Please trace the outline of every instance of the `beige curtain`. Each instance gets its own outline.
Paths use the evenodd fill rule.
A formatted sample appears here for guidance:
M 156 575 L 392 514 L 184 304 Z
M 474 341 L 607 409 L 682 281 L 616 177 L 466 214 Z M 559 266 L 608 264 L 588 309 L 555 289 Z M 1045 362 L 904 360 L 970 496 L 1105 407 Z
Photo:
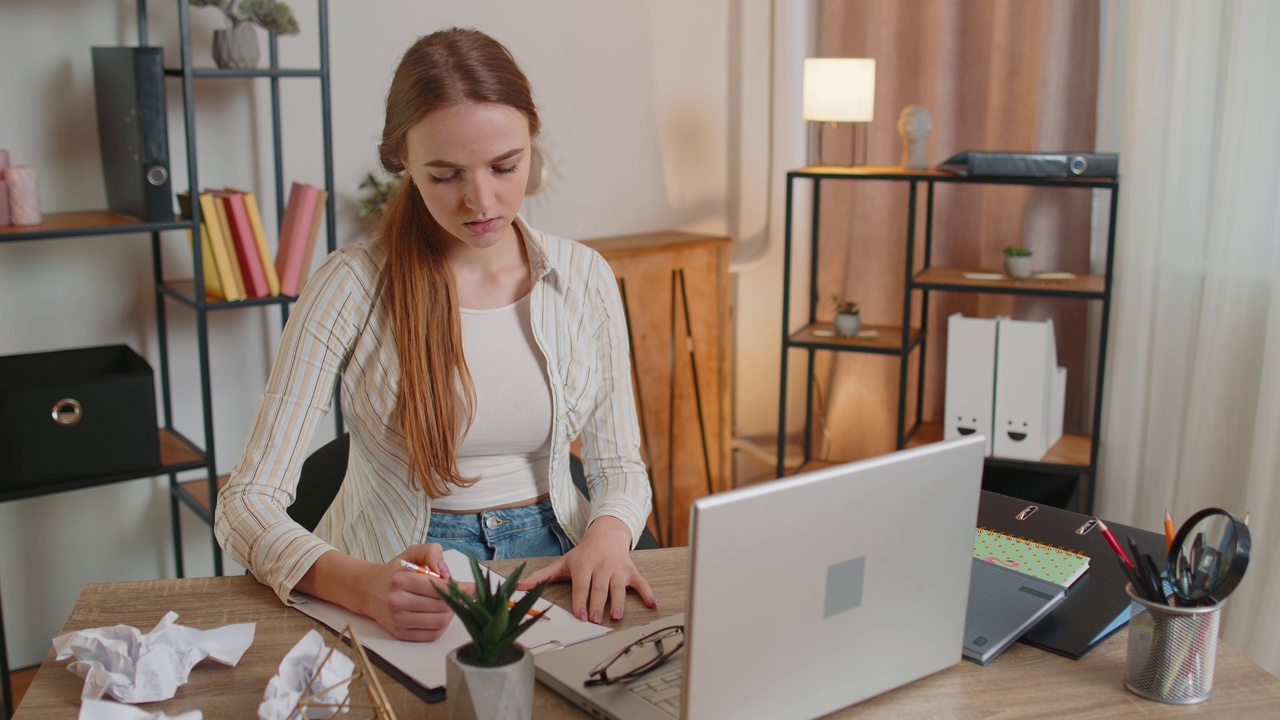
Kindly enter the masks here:
M 899 165 L 902 149 L 896 119 L 904 105 L 923 105 L 932 115 L 934 128 L 927 140 L 927 161 L 932 166 L 963 150 L 1057 151 L 1094 149 L 1099 49 L 1099 7 L 1094 0 L 824 0 L 817 5 L 817 57 L 873 57 L 877 62 L 875 120 L 868 126 L 868 165 Z M 1035 251 L 1036 269 L 1088 273 L 1090 265 L 1090 190 L 939 184 L 935 196 L 933 264 L 1002 270 L 1004 246 L 1021 243 Z M 819 298 L 839 291 L 861 303 L 864 324 L 901 324 L 907 239 L 908 189 L 906 182 L 826 182 L 822 187 Z M 894 450 L 899 376 L 897 357 L 820 352 L 813 456 L 848 461 Z M 933 293 L 930 300 L 923 419 L 941 423 L 947 315 L 958 311 L 971 316 L 1011 315 L 1020 319 L 1055 319 L 1059 362 L 1068 368 L 1067 433 L 1087 433 L 1093 385 L 1086 383 L 1087 308 L 1084 300 L 1016 299 L 1012 296 Z M 823 129 L 823 162 L 848 164 L 852 133 L 848 125 Z M 910 367 L 908 425 L 914 420 L 917 351 Z M 916 294 L 913 325 L 919 325 L 920 294 Z M 924 245 L 921 231 L 916 253 L 918 271 Z M 919 222 L 923 222 L 924 189 L 921 185 Z M 819 319 L 831 316 L 825 302 Z

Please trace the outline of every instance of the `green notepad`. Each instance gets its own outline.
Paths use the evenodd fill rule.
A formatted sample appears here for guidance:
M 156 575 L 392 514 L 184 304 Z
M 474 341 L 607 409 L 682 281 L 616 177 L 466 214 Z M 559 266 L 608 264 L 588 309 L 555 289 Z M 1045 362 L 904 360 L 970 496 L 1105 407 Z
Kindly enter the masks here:
M 1035 577 L 1068 587 L 1087 570 L 1090 562 L 1088 557 L 1079 552 L 1004 533 L 979 526 L 975 531 L 974 558 L 1018 571 Z

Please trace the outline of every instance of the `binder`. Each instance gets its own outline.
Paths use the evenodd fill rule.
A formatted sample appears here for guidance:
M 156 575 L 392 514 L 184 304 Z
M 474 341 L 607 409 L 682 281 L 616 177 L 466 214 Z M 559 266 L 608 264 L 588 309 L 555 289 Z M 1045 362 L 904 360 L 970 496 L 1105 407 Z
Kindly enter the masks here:
M 1057 365 L 1055 332 L 1053 321 L 1024 321 L 1003 317 L 998 320 L 992 456 L 1039 461 L 1062 436 L 1063 398 L 1058 393 L 1065 393 L 1066 371 Z
M 957 312 L 948 317 L 946 360 L 946 378 L 944 398 L 944 439 L 949 440 L 976 433 L 986 436 L 985 455 L 992 456 L 993 421 L 995 398 L 997 319 L 966 317 Z
M 962 648 L 962 656 L 981 665 L 986 665 L 1051 611 L 1065 600 L 1066 587 L 982 560 L 973 558 L 964 640 Z
M 978 522 L 981 526 L 1079 552 L 1092 558 L 1089 569 L 1066 590 L 1065 600 L 1021 636 L 1020 641 L 1077 660 L 1128 622 L 1130 601 L 1124 589 L 1128 582 L 1113 553 L 1090 516 L 1058 508 L 1034 503 L 984 490 L 981 494 Z M 1159 558 L 1167 554 L 1165 537 L 1161 534 L 1108 522 L 1109 526 L 1123 545 L 1126 535 L 1131 535 L 1141 550 Z
M 1118 153 L 1062 152 L 1006 152 L 970 150 L 956 154 L 939 165 L 937 169 L 965 176 L 1054 177 L 1116 177 L 1118 173 Z
M 169 174 L 168 132 L 162 47 L 92 47 L 92 56 L 99 137 L 108 209 L 149 222 L 169 222 L 174 220 L 173 199 Z

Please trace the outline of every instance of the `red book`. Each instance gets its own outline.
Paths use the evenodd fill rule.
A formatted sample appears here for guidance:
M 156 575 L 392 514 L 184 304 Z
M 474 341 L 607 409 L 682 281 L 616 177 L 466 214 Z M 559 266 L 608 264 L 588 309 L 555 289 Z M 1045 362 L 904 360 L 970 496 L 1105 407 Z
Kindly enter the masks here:
M 304 286 L 310 271 L 320 228 L 324 223 L 327 204 L 328 192 L 321 189 L 317 198 L 313 215 L 310 221 L 307 244 L 304 252 L 299 280 L 299 287 Z
M 222 190 L 209 191 L 224 204 L 228 219 L 228 223 L 238 265 L 245 284 L 245 291 L 248 298 L 270 297 L 270 288 L 258 254 L 257 243 L 244 199 L 240 193 Z
M 315 215 L 321 189 L 304 183 L 293 182 L 281 227 L 276 263 L 280 284 L 281 295 L 297 296 L 303 279 L 303 265 L 309 261 L 307 249 L 312 221 Z

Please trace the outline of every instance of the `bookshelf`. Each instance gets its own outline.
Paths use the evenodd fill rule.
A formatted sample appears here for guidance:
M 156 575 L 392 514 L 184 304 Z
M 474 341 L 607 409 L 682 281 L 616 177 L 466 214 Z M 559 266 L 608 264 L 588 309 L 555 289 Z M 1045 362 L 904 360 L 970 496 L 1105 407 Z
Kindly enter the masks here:
M 218 485 L 225 482 L 215 462 L 214 390 L 210 370 L 209 313 L 234 312 L 253 307 L 278 306 L 282 325 L 296 297 L 282 295 L 229 302 L 214 299 L 196 289 L 205 287 L 200 246 L 200 204 L 195 202 L 189 217 L 163 222 L 148 222 L 116 212 L 94 209 L 45 214 L 41 225 L 0 227 L 0 243 L 41 241 L 116 235 L 149 236 L 154 284 L 154 307 L 159 359 L 153 370 L 158 385 L 160 466 L 137 471 L 61 479 L 32 487 L 0 488 L 0 502 L 83 489 L 151 477 L 168 477 L 176 575 L 184 576 L 180 511 L 184 504 L 209 526 L 215 575 L 223 573 L 222 554 L 213 535 L 212 523 Z M 271 151 L 274 161 L 274 188 L 258 194 L 259 204 L 276 208 L 278 219 L 283 217 L 287 187 L 283 156 L 281 82 L 319 82 L 324 186 L 328 193 L 322 218 L 328 253 L 336 249 L 336 220 L 332 189 L 334 185 L 328 31 L 328 1 L 317 0 L 318 56 L 314 68 L 280 69 L 276 36 L 266 34 L 268 49 L 265 69 L 227 70 L 198 66 L 192 55 L 189 0 L 175 0 L 179 35 L 179 66 L 164 69 L 166 95 L 180 91 L 183 109 L 179 116 L 169 115 L 169 124 L 180 123 L 185 144 L 187 190 L 202 189 L 196 145 L 198 111 L 195 102 L 195 83 L 248 77 L 270 83 Z M 192 278 L 165 278 L 163 232 L 188 230 L 192 235 Z M 173 394 L 174 386 L 198 387 L 203 431 L 190 437 L 175 426 Z M 177 377 L 170 363 L 170 349 L 180 343 L 194 343 L 196 350 L 195 377 Z M 0 609 L 0 678 L 5 718 L 13 715 L 7 651 L 3 633 L 3 615 Z M 138 46 L 148 45 L 147 0 L 135 0 Z M 170 309 L 190 314 L 179 323 L 184 329 L 171 331 Z M 279 238 L 279 227 L 267 227 L 268 238 Z M 174 178 L 173 191 L 182 191 L 182 177 Z M 342 429 L 340 414 L 335 414 L 339 433 Z M 170 160 L 176 155 L 177 147 L 170 149 Z
M 897 449 L 912 447 L 943 440 L 942 422 L 927 422 L 922 418 L 926 384 L 926 350 L 929 340 L 940 332 L 929 329 L 929 303 L 932 292 L 974 293 L 1056 298 L 1095 303 L 1099 310 L 1092 362 L 1092 412 L 1087 434 L 1066 434 L 1037 461 L 988 456 L 985 467 L 1079 477 L 1077 502 L 1082 512 L 1091 513 L 1095 491 L 1109 321 L 1119 180 L 1101 177 L 967 177 L 935 170 L 908 171 L 893 167 L 810 166 L 787 172 L 783 310 L 777 476 L 784 476 L 787 421 L 788 364 L 793 351 L 803 351 L 807 368 L 803 446 L 804 470 L 832 464 L 812 457 L 816 352 L 871 353 L 894 357 L 898 366 L 897 409 L 895 423 Z M 1004 185 L 1101 191 L 1107 196 L 1105 237 L 1098 250 L 1105 267 L 1102 275 L 1078 274 L 1069 279 L 974 279 L 965 274 L 984 269 L 934 266 L 933 251 L 939 239 L 934 220 L 935 189 L 943 185 Z M 817 320 L 820 298 L 816 289 L 820 259 L 821 190 L 824 183 L 881 182 L 903 188 L 908 195 L 903 280 L 901 324 L 890 326 L 863 325 L 864 329 L 876 330 L 876 337 L 845 339 L 834 336 L 831 323 Z M 794 246 L 792 218 L 798 213 L 808 213 L 810 236 L 806 321 L 797 329 L 790 323 Z M 797 207 L 797 185 L 807 183 L 813 192 L 808 207 Z M 849 242 L 869 241 L 854 232 Z M 890 242 L 889 238 L 871 238 L 871 242 Z

